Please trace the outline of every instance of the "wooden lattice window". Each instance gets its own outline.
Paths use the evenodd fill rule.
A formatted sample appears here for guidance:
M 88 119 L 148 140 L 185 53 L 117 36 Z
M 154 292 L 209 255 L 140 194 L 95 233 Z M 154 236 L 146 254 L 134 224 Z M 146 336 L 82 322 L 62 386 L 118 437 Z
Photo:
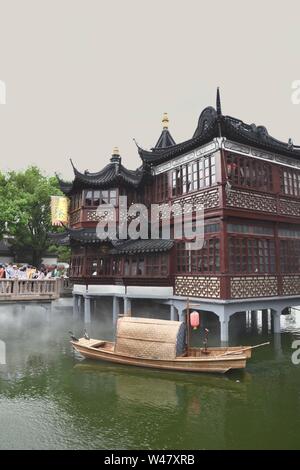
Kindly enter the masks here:
M 300 172 L 290 169 L 286 168 L 281 170 L 281 192 L 284 194 L 300 197 Z
M 121 276 L 122 274 L 122 259 L 120 258 L 113 258 L 112 261 L 111 265 L 112 275 L 114 276 Z
M 210 273 L 216 273 L 220 271 L 220 241 L 218 237 L 204 239 L 204 244 L 202 250 L 188 250 L 185 243 L 181 242 L 177 244 L 177 272 L 187 274 Z
M 258 189 L 264 191 L 272 191 L 273 186 L 272 175 L 272 167 L 270 164 L 260 160 L 235 154 L 228 154 L 226 162 L 226 169 L 229 180 L 234 185 Z
M 300 240 L 280 240 L 280 264 L 281 272 L 286 273 L 300 273 Z
M 107 190 L 89 190 L 85 191 L 85 206 L 89 206 L 98 207 L 99 205 L 108 203 L 112 205 L 116 206 L 118 201 L 117 194 L 117 190 L 115 189 L 111 189 Z
M 150 277 L 162 277 L 167 275 L 169 271 L 168 267 L 168 263 L 169 257 L 166 253 L 162 253 L 160 254 L 155 254 L 147 256 L 146 261 L 146 275 Z
M 144 256 L 141 255 L 137 256 L 129 256 L 125 258 L 124 263 L 124 277 L 162 277 L 167 276 L 169 271 L 168 266 L 168 261 L 169 259 L 168 254 L 162 253 L 160 254 L 155 254 Z
M 300 229 L 299 225 L 297 226 L 280 226 L 278 229 L 278 236 L 284 238 L 300 238 Z
M 70 270 L 70 276 L 73 277 L 78 277 L 82 276 L 83 262 L 83 256 L 76 256 L 76 255 L 71 257 Z
M 275 256 L 275 243 L 273 239 L 250 238 L 234 237 L 229 237 L 229 271 L 232 273 L 272 273 L 276 271 Z
M 166 201 L 168 198 L 168 173 L 163 173 L 156 176 L 155 179 L 154 185 L 155 189 L 155 201 L 157 202 Z
M 273 227 L 266 225 L 257 225 L 241 223 L 228 223 L 227 227 L 227 231 L 230 233 L 237 233 L 246 234 L 261 235 L 274 236 L 274 231 Z
M 216 181 L 216 161 L 214 155 L 209 155 L 202 157 L 196 161 L 188 164 L 182 165 L 172 171 L 172 196 L 174 197 L 213 185 Z

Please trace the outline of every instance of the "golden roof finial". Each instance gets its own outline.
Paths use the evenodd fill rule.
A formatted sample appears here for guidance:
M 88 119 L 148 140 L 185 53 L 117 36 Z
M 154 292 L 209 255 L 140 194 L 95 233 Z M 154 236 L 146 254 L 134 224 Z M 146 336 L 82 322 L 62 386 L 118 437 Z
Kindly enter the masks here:
M 168 113 L 167 115 L 166 111 L 163 115 L 162 123 L 163 125 L 163 129 L 168 129 L 169 123 Z
M 115 156 L 119 156 L 120 155 L 119 150 L 119 149 L 116 145 L 113 149 L 112 155 Z

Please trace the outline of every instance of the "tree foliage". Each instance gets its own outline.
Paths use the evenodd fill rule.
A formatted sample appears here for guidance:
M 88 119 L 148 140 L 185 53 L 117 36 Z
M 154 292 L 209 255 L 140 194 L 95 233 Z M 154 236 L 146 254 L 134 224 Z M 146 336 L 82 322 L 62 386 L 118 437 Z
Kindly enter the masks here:
M 70 261 L 70 259 L 71 251 L 69 246 L 64 246 L 50 245 L 47 251 L 48 253 L 52 253 L 57 255 L 58 264 L 59 262 L 64 263 L 69 263 Z
M 62 194 L 58 186 L 57 178 L 53 177 L 47 177 L 43 175 L 39 168 L 32 166 L 23 171 L 11 171 L 5 174 L 0 173 L 0 236 L 7 235 L 11 237 L 11 242 L 12 248 L 18 258 L 36 265 L 40 264 L 42 256 L 50 245 L 48 234 L 51 230 L 50 199 L 50 195 L 58 195 Z

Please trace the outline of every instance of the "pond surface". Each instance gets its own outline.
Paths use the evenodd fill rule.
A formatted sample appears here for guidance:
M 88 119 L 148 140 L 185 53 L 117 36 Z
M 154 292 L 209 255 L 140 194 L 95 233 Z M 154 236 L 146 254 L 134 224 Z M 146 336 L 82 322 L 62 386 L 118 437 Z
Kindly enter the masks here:
M 258 328 L 231 327 L 231 344 L 253 344 L 271 340 L 271 346 L 256 350 L 245 371 L 230 373 L 224 376 L 163 372 L 117 366 L 84 360 L 74 353 L 69 343 L 68 329 L 81 336 L 84 326 L 81 318 L 74 322 L 71 308 L 65 305 L 66 300 L 51 310 L 48 305 L 0 305 L 0 339 L 6 343 L 6 365 L 0 365 L 0 449 L 240 449 L 267 448 L 300 449 L 300 365 L 292 365 L 292 342 L 300 339 L 300 311 L 281 318 L 282 334 L 262 333 L 258 320 Z M 101 301 L 92 314 L 92 337 L 112 338 L 111 306 L 108 301 Z M 210 319 L 211 344 L 218 344 L 216 319 Z M 139 306 L 139 315 L 157 315 L 158 306 L 153 310 L 145 304 Z M 202 344 L 201 331 L 193 333 L 193 344 Z

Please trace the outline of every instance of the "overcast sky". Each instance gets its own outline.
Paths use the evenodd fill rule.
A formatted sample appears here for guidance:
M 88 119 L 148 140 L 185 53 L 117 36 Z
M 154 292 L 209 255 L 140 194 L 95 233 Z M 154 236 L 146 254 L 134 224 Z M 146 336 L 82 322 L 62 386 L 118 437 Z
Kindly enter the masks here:
M 169 112 L 170 130 L 176 142 L 191 138 L 203 107 L 215 104 L 216 87 L 220 85 L 223 113 L 237 117 L 249 123 L 264 124 L 273 136 L 286 142 L 291 136 L 296 144 L 300 144 L 300 106 L 291 103 L 291 83 L 300 78 L 300 2 L 290 0 L 280 3 L 268 1 L 133 0 L 0 0 L 0 80 L 5 81 L 7 89 L 6 104 L 0 106 L 0 170 L 19 169 L 37 163 L 48 175 L 57 172 L 67 179 L 73 176 L 69 160 L 70 156 L 80 170 L 97 171 L 107 163 L 114 146 L 119 146 L 124 165 L 132 169 L 140 164 L 133 137 L 146 149 L 154 146 L 161 132 L 161 120 L 163 112 Z

